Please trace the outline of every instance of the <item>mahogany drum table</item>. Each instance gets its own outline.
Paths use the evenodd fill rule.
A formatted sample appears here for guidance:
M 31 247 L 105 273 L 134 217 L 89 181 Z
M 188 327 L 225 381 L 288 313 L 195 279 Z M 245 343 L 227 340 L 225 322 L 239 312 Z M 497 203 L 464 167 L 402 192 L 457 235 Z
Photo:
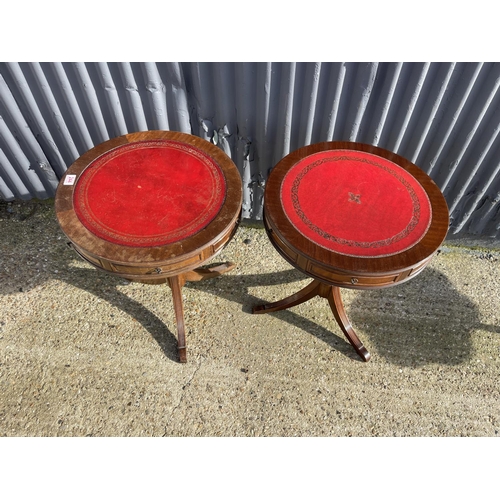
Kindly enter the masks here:
M 356 289 L 372 289 L 392 286 L 409 280 L 422 271 L 436 253 L 447 234 L 449 219 L 446 202 L 440 190 L 429 176 L 405 158 L 375 146 L 350 142 L 323 142 L 301 148 L 289 154 L 274 167 L 267 182 L 264 199 L 264 222 L 268 236 L 277 250 L 288 262 L 315 280 L 296 294 L 274 303 L 254 306 L 253 313 L 265 313 L 285 309 L 304 302 L 318 295 L 327 299 L 337 322 L 350 343 L 365 362 L 371 356 L 354 331 L 345 312 L 340 293 L 340 287 Z
M 217 276 L 233 268 L 235 264 L 227 263 L 211 268 L 199 268 L 222 249 L 234 235 L 241 217 L 242 183 L 237 167 L 224 152 L 206 140 L 187 134 L 165 131 L 150 131 L 130 134 L 109 140 L 93 148 L 76 160 L 61 179 L 56 193 L 55 210 L 60 226 L 70 241 L 70 246 L 85 260 L 97 268 L 132 281 L 151 284 L 168 283 L 172 291 L 177 327 L 179 360 L 186 363 L 186 349 L 181 288 L 188 281 L 196 281 Z

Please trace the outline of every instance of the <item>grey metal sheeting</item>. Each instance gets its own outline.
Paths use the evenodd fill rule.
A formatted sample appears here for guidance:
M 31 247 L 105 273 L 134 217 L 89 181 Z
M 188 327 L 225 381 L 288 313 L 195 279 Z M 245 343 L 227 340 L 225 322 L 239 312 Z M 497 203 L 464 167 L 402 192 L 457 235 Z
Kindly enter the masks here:
M 230 156 L 239 168 L 244 184 L 243 218 L 258 220 L 262 218 L 263 191 L 270 170 L 285 155 L 301 146 L 321 141 L 344 140 L 373 144 L 393 151 L 411 160 L 430 175 L 445 194 L 451 213 L 450 235 L 471 235 L 500 238 L 500 137 L 500 63 L 152 63 L 9 63 L 0 63 L 0 197 L 5 200 L 53 197 L 59 178 L 76 158 L 98 143 L 123 134 L 151 129 L 175 130 L 199 136 L 216 144 Z

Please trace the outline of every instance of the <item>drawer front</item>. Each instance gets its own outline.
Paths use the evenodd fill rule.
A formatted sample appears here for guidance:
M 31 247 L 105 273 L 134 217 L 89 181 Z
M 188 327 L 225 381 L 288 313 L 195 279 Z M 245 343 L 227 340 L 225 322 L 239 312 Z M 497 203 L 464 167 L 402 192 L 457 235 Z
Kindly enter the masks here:
M 348 288 L 376 288 L 389 286 L 396 283 L 401 273 L 395 273 L 387 275 L 367 276 L 352 273 L 348 274 L 334 272 L 315 265 L 313 263 L 309 262 L 305 270 L 309 274 L 319 278 L 319 279 L 328 281 L 332 285 L 340 286 Z
M 347 288 L 362 289 L 387 287 L 409 278 L 410 271 L 395 272 L 384 275 L 365 275 L 358 273 L 345 273 L 338 271 L 333 271 L 317 264 L 296 252 L 283 241 L 278 236 L 275 232 L 268 228 L 268 235 L 270 240 L 281 255 L 294 266 L 314 278 L 318 279 L 331 285 Z

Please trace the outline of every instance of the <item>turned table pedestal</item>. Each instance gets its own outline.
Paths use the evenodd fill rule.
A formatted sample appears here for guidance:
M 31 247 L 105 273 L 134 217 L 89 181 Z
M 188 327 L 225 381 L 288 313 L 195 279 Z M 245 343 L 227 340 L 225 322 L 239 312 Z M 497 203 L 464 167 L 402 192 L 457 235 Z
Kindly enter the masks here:
M 294 295 L 274 303 L 254 306 L 253 313 L 263 313 L 277 311 L 300 304 L 318 295 L 327 299 L 336 320 L 348 340 L 362 359 L 367 362 L 371 356 L 356 334 L 347 316 L 341 299 L 340 288 L 371 289 L 397 285 L 415 277 L 425 268 L 435 254 L 447 234 L 449 217 L 446 202 L 438 187 L 426 173 L 401 156 L 371 145 L 349 142 L 323 142 L 301 148 L 289 154 L 274 167 L 267 182 L 264 199 L 264 224 L 270 240 L 280 254 L 295 267 L 315 280 Z
M 91 149 L 72 164 L 61 180 L 56 193 L 55 210 L 60 225 L 70 242 L 70 246 L 85 260 L 100 270 L 134 281 L 150 284 L 168 283 L 172 291 L 177 327 L 179 360 L 186 363 L 186 345 L 181 288 L 185 283 L 217 276 L 233 268 L 235 264 L 227 263 L 211 268 L 199 268 L 223 249 L 235 233 L 241 216 L 242 188 L 240 175 L 231 159 L 221 150 L 209 142 L 197 137 L 177 132 L 161 131 L 149 131 L 129 134 L 109 140 Z

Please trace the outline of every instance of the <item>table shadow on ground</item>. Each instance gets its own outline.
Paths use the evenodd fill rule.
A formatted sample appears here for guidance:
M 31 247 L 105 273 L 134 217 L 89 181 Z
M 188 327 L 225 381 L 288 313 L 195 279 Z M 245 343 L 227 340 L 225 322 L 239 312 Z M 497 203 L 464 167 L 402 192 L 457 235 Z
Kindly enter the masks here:
M 209 283 L 213 280 L 187 283 L 187 287 L 195 289 L 200 293 L 207 293 L 215 295 L 220 298 L 240 304 L 244 314 L 252 314 L 252 306 L 263 303 L 262 299 L 252 294 L 252 289 L 267 286 L 273 286 L 277 295 L 280 289 L 275 285 L 297 283 L 297 292 L 306 284 L 304 274 L 294 269 L 287 270 L 264 274 L 244 275 L 233 275 L 229 273 L 215 279 L 217 283 Z M 311 334 L 328 344 L 331 348 L 354 360 L 359 360 L 358 356 L 344 338 L 341 330 L 329 329 L 299 314 L 291 308 L 286 310 L 255 316 L 265 323 L 267 314 L 271 314 L 285 322 Z M 285 335 L 282 342 L 288 342 Z M 277 300 L 282 297 L 277 297 L 272 300 Z M 283 297 L 287 294 L 283 290 Z M 325 307 L 329 307 L 326 300 Z
M 361 292 L 355 298 L 351 304 L 348 313 L 353 325 L 362 325 L 362 334 L 377 350 L 378 354 L 394 364 L 412 366 L 435 363 L 439 364 L 458 365 L 471 358 L 473 354 L 472 338 L 477 330 L 500 333 L 500 325 L 482 323 L 477 305 L 468 297 L 457 290 L 445 274 L 431 267 L 427 267 L 423 272 L 410 281 L 390 288 Z
M 453 365 L 460 364 L 472 356 L 471 337 L 477 329 L 500 333 L 500 326 L 481 323 L 477 306 L 467 297 L 458 291 L 444 274 L 432 268 L 427 268 L 415 279 L 397 286 L 383 289 L 354 291 L 355 297 L 346 307 L 346 312 L 361 341 L 371 348 L 373 356 L 380 356 L 394 364 L 413 367 L 433 363 Z M 298 282 L 296 292 L 305 286 L 304 275 L 294 269 L 266 274 L 232 276 L 228 274 L 216 279 L 220 281 L 215 288 L 208 282 L 191 283 L 187 285 L 201 292 L 211 293 L 228 300 L 241 303 L 243 312 L 251 314 L 252 306 L 266 302 L 250 294 L 250 288 Z M 333 349 L 354 360 L 362 362 L 339 328 L 325 299 L 313 298 L 322 301 L 325 315 L 332 320 L 322 325 L 295 312 L 295 308 L 269 313 L 286 322 L 305 331 L 323 341 Z M 273 301 L 286 297 L 289 293 L 284 292 Z M 273 291 L 279 295 L 279 288 Z
M 117 286 L 128 285 L 124 280 L 111 275 L 107 275 L 96 269 L 71 268 L 71 278 L 67 280 L 68 284 L 75 286 L 88 293 L 92 294 L 102 300 L 107 302 L 128 315 L 138 321 L 143 328 L 154 338 L 162 350 L 165 356 L 173 361 L 178 361 L 177 336 L 168 328 L 163 320 L 138 301 L 131 298 L 118 290 Z M 167 284 L 162 285 L 141 285 L 144 286 L 163 286 L 167 300 L 171 300 L 171 291 Z
M 75 267 L 74 262 L 77 258 L 72 250 L 66 249 L 58 244 L 59 249 L 56 260 L 51 260 L 51 254 L 46 260 L 46 266 L 51 271 L 39 272 L 34 272 L 25 267 L 22 271 L 5 279 L 0 271 L 0 293 L 5 295 L 28 291 L 49 281 L 55 279 L 82 290 L 108 303 L 138 321 L 142 326 L 155 340 L 161 348 L 166 357 L 174 361 L 178 361 L 177 338 L 167 327 L 164 321 L 142 304 L 119 290 L 118 286 L 126 286 L 126 282 L 122 279 L 112 275 L 108 275 L 96 269 L 91 268 Z M 36 255 L 30 255 L 25 252 L 20 260 L 33 261 Z M 171 300 L 171 293 L 168 285 L 154 285 L 165 287 L 166 300 Z M 103 324 L 109 324 L 113 322 L 104 317 L 97 320 Z M 58 270 L 57 274 L 52 273 L 54 269 Z

